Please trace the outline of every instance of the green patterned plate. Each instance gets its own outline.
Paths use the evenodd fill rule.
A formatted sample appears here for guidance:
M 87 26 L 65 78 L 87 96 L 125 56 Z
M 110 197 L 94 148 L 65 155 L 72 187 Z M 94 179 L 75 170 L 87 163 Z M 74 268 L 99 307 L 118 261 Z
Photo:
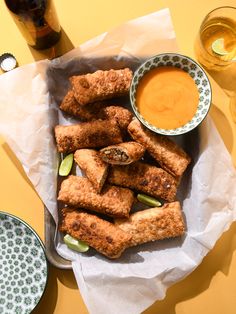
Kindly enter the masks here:
M 16 217 L 4 212 L 0 212 L 0 313 L 9 314 L 24 314 L 31 313 L 40 300 L 44 292 L 47 283 L 48 267 L 43 244 L 34 230 L 23 221 Z
M 160 134 L 167 135 L 178 135 L 186 133 L 192 130 L 200 124 L 206 116 L 210 108 L 212 95 L 210 82 L 205 72 L 195 61 L 188 57 L 180 54 L 174 53 L 163 53 L 155 56 L 147 60 L 135 71 L 130 90 L 130 97 L 131 105 L 137 117 L 146 127 L 155 132 Z M 151 124 L 146 120 L 142 116 L 139 111 L 136 105 L 136 93 L 139 82 L 146 73 L 155 68 L 162 67 L 165 66 L 171 66 L 179 68 L 187 72 L 193 79 L 198 89 L 199 95 L 199 101 L 197 110 L 194 116 L 191 121 L 180 127 L 175 129 L 166 129 L 158 128 Z

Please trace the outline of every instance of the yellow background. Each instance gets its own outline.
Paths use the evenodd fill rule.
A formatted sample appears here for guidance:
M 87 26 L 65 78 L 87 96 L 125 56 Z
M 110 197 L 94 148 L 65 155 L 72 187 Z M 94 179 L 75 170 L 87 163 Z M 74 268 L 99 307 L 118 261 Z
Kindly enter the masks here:
M 200 24 L 205 15 L 214 8 L 224 5 L 236 5 L 235 0 L 222 1 L 216 0 L 127 0 L 92 0 L 88 1 L 68 0 L 54 0 L 63 31 L 62 41 L 57 48 L 59 52 L 64 53 L 96 35 L 106 31 L 123 22 L 158 10 L 169 6 L 170 9 L 178 41 L 181 52 L 193 57 L 193 43 Z M 157 302 L 145 311 L 145 314 L 189 314 L 205 313 L 210 314 L 236 314 L 236 308 L 236 224 L 233 224 L 230 229 L 221 238 L 213 249 L 194 272 L 185 279 L 168 290 L 166 298 L 162 301 Z M 0 197 L 0 210 L 7 211 L 20 217 L 30 224 L 44 240 L 44 226 L 43 205 L 26 177 L 19 163 L 5 142 L 0 137 Z M 88 313 L 77 288 L 72 272 L 59 270 L 51 266 L 50 269 L 48 286 L 42 300 L 33 313 L 61 314 Z M 16 57 L 20 66 L 43 58 L 53 56 L 52 50 L 42 53 L 37 52 L 27 46 L 6 9 L 3 0 L 0 0 L 0 54 L 4 52 L 12 52 Z M 234 149 L 235 141 L 235 128 L 230 117 L 227 98 L 218 92 L 215 106 L 211 110 L 211 114 L 235 162 L 236 154 Z

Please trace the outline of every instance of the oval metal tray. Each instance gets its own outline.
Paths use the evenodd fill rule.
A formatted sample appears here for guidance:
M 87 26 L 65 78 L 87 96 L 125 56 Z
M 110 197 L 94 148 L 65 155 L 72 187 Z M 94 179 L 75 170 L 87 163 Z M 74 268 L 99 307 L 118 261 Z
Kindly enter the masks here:
M 45 234 L 45 245 L 46 255 L 49 262 L 54 266 L 60 269 L 72 269 L 71 263 L 70 261 L 65 259 L 58 254 L 55 247 L 54 240 L 56 229 L 56 225 L 51 215 L 45 206 L 44 214 Z

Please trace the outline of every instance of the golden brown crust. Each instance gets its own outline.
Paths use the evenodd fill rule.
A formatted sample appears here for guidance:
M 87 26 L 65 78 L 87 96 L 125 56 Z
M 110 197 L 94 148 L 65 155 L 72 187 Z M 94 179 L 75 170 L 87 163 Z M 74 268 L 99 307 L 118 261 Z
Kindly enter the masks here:
M 101 190 L 106 179 L 108 172 L 108 164 L 104 162 L 101 158 L 99 153 L 95 150 L 91 149 L 78 149 L 74 154 L 74 159 L 79 166 L 85 173 L 87 177 L 92 184 L 95 190 L 96 190 L 99 194 Z
M 97 193 L 88 179 L 83 177 L 73 176 L 71 175 L 66 179 L 62 182 L 61 187 L 59 193 L 58 200 L 64 203 L 74 207 L 79 208 L 79 207 L 105 214 L 114 217 L 128 217 L 134 200 L 134 196 L 132 191 L 128 189 L 109 185 L 105 183 L 101 194 Z
M 85 105 L 91 103 L 101 100 L 109 99 L 114 97 L 123 95 L 128 94 L 132 78 L 132 71 L 126 67 L 125 69 L 104 71 L 99 70 L 93 73 L 85 74 L 87 75 L 72 76 L 70 79 L 73 89 L 74 95 L 76 99 L 81 105 Z
M 88 121 L 92 120 L 97 119 L 99 111 L 106 106 L 107 106 L 107 104 L 100 102 L 95 103 L 85 106 L 81 106 L 77 101 L 74 96 L 73 90 L 69 90 L 63 99 L 61 105 L 60 104 L 60 109 L 66 113 L 70 114 L 78 118 L 82 121 Z
M 175 202 L 171 203 L 165 203 L 162 207 L 152 208 L 137 212 L 133 214 L 127 219 L 116 219 L 115 224 L 124 231 L 128 233 L 132 236 L 131 246 L 133 246 L 147 242 L 180 236 L 184 234 L 185 228 L 184 221 L 182 215 L 181 208 L 179 202 Z
M 143 192 L 151 196 L 155 197 L 159 197 L 165 200 L 170 201 L 174 201 L 176 196 L 177 188 L 177 183 L 175 179 L 171 175 L 161 168 L 158 168 L 154 166 L 140 162 L 136 162 L 129 165 L 123 166 L 111 166 L 111 168 L 108 177 L 108 182 L 119 186 L 128 187 L 128 188 Z
M 178 146 L 171 140 L 165 136 L 155 134 L 148 130 L 135 118 L 131 122 L 128 127 L 128 131 L 133 139 L 143 145 L 154 159 L 156 159 L 160 166 L 171 174 L 177 177 L 181 176 L 187 167 L 191 160 L 189 156 Z
M 106 162 L 111 164 L 120 165 L 126 165 L 136 161 L 140 159 L 143 155 L 145 151 L 145 148 L 140 144 L 136 142 L 130 141 L 131 142 L 126 142 L 106 147 L 100 150 L 101 156 L 102 159 Z
M 80 148 L 91 148 L 102 147 L 122 142 L 122 138 L 121 133 L 116 121 L 112 120 L 95 120 L 97 121 L 85 122 L 74 125 L 65 126 L 59 125 L 55 127 L 55 134 L 58 151 L 64 153 L 72 152 Z
M 69 90 L 62 101 L 60 108 L 61 110 L 78 118 L 82 121 L 90 121 L 98 119 L 103 119 L 101 120 L 110 119 L 115 119 L 119 126 L 122 131 L 127 131 L 127 128 L 132 119 L 133 115 L 129 110 L 123 107 L 114 105 L 110 105 L 107 103 L 98 102 L 89 104 L 85 106 L 81 106 L 77 101 L 74 96 L 73 90 Z
M 133 114 L 127 109 L 120 106 L 107 106 L 107 107 L 100 110 L 99 117 L 103 118 L 104 117 L 108 119 L 115 119 L 117 122 L 120 128 L 123 132 L 127 132 L 127 128 L 133 117 Z
M 81 210 L 79 211 L 73 209 L 67 208 L 62 209 L 62 222 L 60 230 L 69 234 L 73 237 L 80 240 L 85 241 L 88 245 L 92 247 L 102 254 L 112 259 L 120 257 L 122 253 L 129 245 L 131 238 L 131 236 L 113 224 L 95 216 L 96 215 L 89 214 Z

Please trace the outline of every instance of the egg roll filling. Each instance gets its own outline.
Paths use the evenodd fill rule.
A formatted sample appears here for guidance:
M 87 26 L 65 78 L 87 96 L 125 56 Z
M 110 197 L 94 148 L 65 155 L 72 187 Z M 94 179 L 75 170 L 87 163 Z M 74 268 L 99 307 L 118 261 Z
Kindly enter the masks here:
M 140 159 L 143 155 L 145 151 L 145 149 L 141 144 L 134 142 L 129 141 L 131 142 L 126 142 L 106 147 L 100 150 L 101 156 L 102 159 L 106 162 L 111 164 L 124 165 L 129 164 Z

